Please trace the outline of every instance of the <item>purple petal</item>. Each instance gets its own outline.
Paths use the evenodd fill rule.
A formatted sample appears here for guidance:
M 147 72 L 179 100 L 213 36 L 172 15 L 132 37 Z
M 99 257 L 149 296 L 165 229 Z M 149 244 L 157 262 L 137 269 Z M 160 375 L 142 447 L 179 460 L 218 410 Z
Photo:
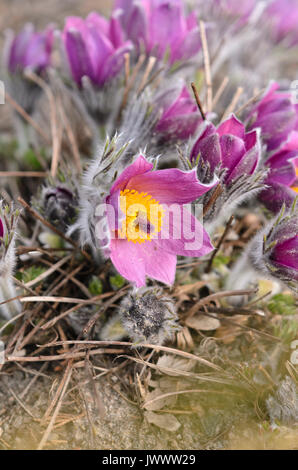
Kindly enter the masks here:
M 295 191 L 282 184 L 274 182 L 269 185 L 270 186 L 262 191 L 261 192 L 258 197 L 260 201 L 264 204 L 266 208 L 275 214 L 279 212 L 285 202 L 287 208 L 290 208 L 292 205 L 296 195 Z
M 171 4 L 171 2 L 163 2 L 155 8 L 152 8 L 149 26 L 149 33 L 148 42 L 149 50 L 151 50 L 155 47 L 158 46 L 157 54 L 159 58 L 162 58 L 169 44 L 176 40 L 176 38 L 181 36 L 186 27 L 184 21 L 182 4 Z
M 204 229 L 201 223 L 185 208 L 177 204 L 171 208 L 163 206 L 164 214 L 161 230 L 158 235 L 158 238 L 154 242 L 164 251 L 177 255 L 196 257 L 204 256 L 214 249 L 208 234 Z
M 222 155 L 222 166 L 228 169 L 227 176 L 226 174 L 227 179 L 228 179 L 234 168 L 245 155 L 245 150 L 244 141 L 238 137 L 228 134 L 230 135 L 224 135 L 220 137 L 220 143 Z
M 80 32 L 76 30 L 72 30 L 64 32 L 64 42 L 67 54 L 72 75 L 77 84 L 81 86 L 81 81 L 82 77 L 86 75 L 90 77 L 91 81 L 95 79 L 94 73 L 89 55 L 87 50 L 86 45 L 82 37 Z
M 199 156 L 204 162 L 208 162 L 210 166 L 211 172 L 213 172 L 217 166 L 221 163 L 221 149 L 219 137 L 217 134 L 215 134 L 208 137 L 199 140 L 194 146 L 191 155 L 191 161 L 195 160 Z
M 241 138 L 239 139 L 244 139 L 245 133 L 245 129 L 243 123 L 239 120 L 232 113 L 231 117 L 226 120 L 218 127 L 217 131 L 220 136 L 222 136 L 226 134 L 230 134 L 234 136 Z
M 179 41 L 172 45 L 170 61 L 171 64 L 179 60 L 187 60 L 192 57 L 196 55 L 201 49 L 201 42 L 199 28 L 196 28 L 189 32 L 186 32 L 184 36 L 181 37 Z
M 109 36 L 109 22 L 103 17 L 99 15 L 95 12 L 91 12 L 87 17 L 86 19 L 86 23 L 88 26 L 92 26 L 96 28 L 100 33 L 106 35 L 104 36 Z
M 1 218 L 0 220 L 0 238 L 3 238 L 4 234 L 4 228 Z
M 260 143 L 258 137 L 258 133 L 255 131 L 245 135 L 245 143 L 248 144 L 248 148 L 251 148 L 246 153 L 239 161 L 232 170 L 233 171 L 228 172 L 226 179 L 227 183 L 229 183 L 242 175 L 252 175 L 255 171 L 258 165 L 261 153 Z M 253 145 L 253 147 L 250 146 Z
M 124 43 L 124 41 L 125 43 L 123 30 L 121 24 L 119 20 L 120 13 L 119 9 L 118 11 L 114 12 L 112 16 L 110 21 L 109 32 L 109 36 L 111 41 L 116 49 L 121 47 Z
M 107 80 L 116 76 L 120 72 L 123 67 L 124 63 L 124 55 L 132 49 L 131 43 L 127 42 L 124 46 L 120 48 L 111 55 L 107 59 L 100 72 L 100 77 L 99 84 L 103 84 Z
M 111 240 L 111 259 L 114 265 L 120 274 L 130 281 L 135 283 L 138 288 L 146 284 L 146 275 L 152 278 L 167 284 L 171 284 L 174 282 L 176 269 L 176 256 L 172 254 L 163 251 L 153 242 L 148 241 L 140 244 L 125 240 Z
M 161 203 L 169 204 L 176 203 L 182 204 L 194 201 L 208 191 L 218 183 L 218 180 L 213 181 L 208 185 L 201 184 L 197 178 L 196 170 L 186 172 L 176 169 L 164 169 L 145 173 L 131 178 L 127 185 L 127 188 L 150 194 L 155 199 Z
M 294 269 L 298 270 L 298 235 L 295 235 L 293 238 L 289 239 L 282 243 L 277 245 L 273 252 L 273 254 L 271 257 L 274 261 L 285 266 L 294 268 Z
M 127 184 L 132 177 L 151 171 L 153 168 L 153 164 L 149 163 L 144 156 L 140 155 L 135 162 L 128 166 L 121 174 L 117 179 L 113 185 L 110 191 L 111 194 L 118 190 L 123 190 L 126 188 Z

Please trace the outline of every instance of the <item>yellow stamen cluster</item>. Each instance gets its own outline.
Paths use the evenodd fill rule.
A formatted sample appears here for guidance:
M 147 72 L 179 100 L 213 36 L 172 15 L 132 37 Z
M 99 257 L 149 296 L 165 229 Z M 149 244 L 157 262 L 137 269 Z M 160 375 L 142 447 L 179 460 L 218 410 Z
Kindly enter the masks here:
M 296 181 L 292 187 L 290 188 L 292 189 L 296 192 L 298 193 L 297 179 Z M 298 167 L 296 167 L 296 175 L 298 179 Z
M 151 194 L 145 193 L 140 193 L 135 190 L 126 189 L 120 192 L 120 208 L 125 217 L 121 228 L 118 232 L 118 236 L 126 239 L 135 243 L 143 243 L 146 241 L 151 241 L 153 236 L 160 232 L 162 224 L 162 219 L 164 215 L 163 210 L 159 202 L 152 198 Z

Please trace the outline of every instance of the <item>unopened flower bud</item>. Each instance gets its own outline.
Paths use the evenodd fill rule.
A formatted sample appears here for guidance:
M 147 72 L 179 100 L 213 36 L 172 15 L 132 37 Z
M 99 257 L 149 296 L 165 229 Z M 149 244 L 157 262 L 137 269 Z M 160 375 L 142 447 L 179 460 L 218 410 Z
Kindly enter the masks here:
M 129 335 L 135 343 L 140 343 L 163 344 L 167 339 L 171 339 L 175 331 L 179 328 L 177 324 L 177 315 L 175 310 L 174 303 L 170 298 L 163 295 L 162 290 L 158 288 L 146 288 L 144 287 L 137 290 L 134 290 L 123 299 L 120 308 L 120 313 L 124 327 L 127 331 Z

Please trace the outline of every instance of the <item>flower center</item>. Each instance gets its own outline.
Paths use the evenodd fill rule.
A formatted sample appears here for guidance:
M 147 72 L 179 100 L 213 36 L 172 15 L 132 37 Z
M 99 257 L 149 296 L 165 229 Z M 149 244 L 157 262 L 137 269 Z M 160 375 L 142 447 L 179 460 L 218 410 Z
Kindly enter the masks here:
M 152 196 L 147 193 L 140 193 L 135 190 L 126 189 L 120 192 L 120 208 L 125 217 L 122 223 L 122 227 L 118 232 L 119 236 L 135 243 L 143 243 L 146 241 L 151 241 L 154 235 L 161 231 L 162 219 L 164 215 L 162 207 L 159 202 L 152 198 Z

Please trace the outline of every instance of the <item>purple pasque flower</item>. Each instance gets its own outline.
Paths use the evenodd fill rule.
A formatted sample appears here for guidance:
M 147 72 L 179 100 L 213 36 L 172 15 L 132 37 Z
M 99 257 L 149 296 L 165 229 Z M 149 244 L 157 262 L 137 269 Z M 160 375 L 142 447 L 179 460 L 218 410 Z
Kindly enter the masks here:
M 32 25 L 26 25 L 20 33 L 12 37 L 6 47 L 6 60 L 8 71 L 13 74 L 19 71 L 23 71 L 27 67 L 32 69 L 39 74 L 51 64 L 51 57 L 53 46 L 53 42 L 54 36 L 53 27 L 49 26 L 43 32 L 35 32 L 35 31 Z
M 182 140 L 187 139 L 194 134 L 199 124 L 202 120 L 198 112 L 197 106 L 185 86 L 181 89 L 176 88 L 168 91 L 156 99 L 158 107 L 162 108 L 163 112 L 154 130 L 165 139 L 169 139 Z
M 128 38 L 130 38 L 138 48 L 145 47 L 146 53 L 154 55 L 159 59 L 163 58 L 167 51 L 169 54 L 169 61 L 171 65 L 177 61 L 187 60 L 195 55 L 201 49 L 201 44 L 199 30 L 197 20 L 194 12 L 187 16 L 185 15 L 183 1 L 181 0 L 116 0 L 114 8 L 122 10 L 121 20 Z
M 117 219 L 107 216 L 110 233 L 109 255 L 114 265 L 121 275 L 139 287 L 146 285 L 146 276 L 171 285 L 175 278 L 177 255 L 198 257 L 209 253 L 213 248 L 209 236 L 197 219 L 189 212 L 185 211 L 183 205 L 192 202 L 202 195 L 218 182 L 216 180 L 207 186 L 199 182 L 195 171 L 184 172 L 177 169 L 153 170 L 153 166 L 141 154 L 134 163 L 127 167 L 113 184 L 106 200 L 107 206 L 111 207 Z M 191 242 L 195 242 L 195 246 L 189 247 Z
M 260 156 L 260 145 L 258 133 L 256 130 L 247 133 L 243 124 L 233 115 L 232 115 L 216 128 L 212 123 L 205 121 L 201 127 L 199 136 L 191 151 L 190 160 L 194 163 L 198 158 L 200 162 L 209 167 L 209 171 L 213 174 L 217 168 L 226 170 L 223 181 L 226 185 L 230 185 L 233 181 L 243 175 L 251 175 L 256 171 Z
M 293 130 L 287 142 L 267 159 L 266 166 L 269 170 L 268 176 L 264 182 L 268 187 L 259 194 L 259 198 L 266 207 L 272 212 L 277 213 L 284 203 L 289 208 L 297 195 L 298 189 L 298 132 Z
M 255 269 L 270 277 L 276 278 L 280 280 L 290 287 L 297 291 L 298 273 L 298 212 L 292 209 L 291 213 L 283 214 L 284 207 L 279 216 L 262 231 L 256 235 L 249 247 L 249 258 Z
M 117 12 L 114 13 L 109 21 L 94 12 L 89 14 L 85 20 L 79 17 L 67 17 L 62 35 L 63 41 L 72 76 L 78 86 L 82 86 L 82 77 L 88 76 L 92 83 L 100 87 L 104 85 L 107 81 L 115 77 L 123 69 L 124 61 L 124 55 L 133 48 L 131 42 L 124 39 L 122 28 L 119 21 Z
M 288 45 L 293 46 L 298 44 L 298 32 L 297 28 L 298 20 L 298 5 L 297 0 L 273 0 L 268 6 L 265 12 L 271 22 L 273 31 L 274 39 L 278 42 L 285 40 L 287 41 Z
M 250 130 L 260 127 L 261 129 L 262 140 L 267 146 L 267 150 L 270 151 L 274 150 L 280 147 L 282 143 L 286 142 L 290 134 L 294 129 L 298 130 L 298 105 L 293 104 L 290 93 L 276 92 L 279 88 L 279 83 L 273 82 L 263 97 L 250 111 L 247 118 L 247 128 Z

